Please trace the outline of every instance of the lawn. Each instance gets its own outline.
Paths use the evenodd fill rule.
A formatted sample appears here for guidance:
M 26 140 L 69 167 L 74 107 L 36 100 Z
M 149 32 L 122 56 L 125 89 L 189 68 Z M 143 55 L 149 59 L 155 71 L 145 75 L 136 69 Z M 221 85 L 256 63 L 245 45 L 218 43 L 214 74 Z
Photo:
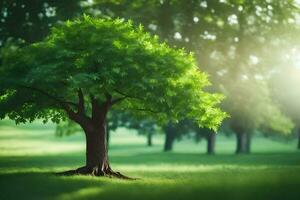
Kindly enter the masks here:
M 253 155 L 233 155 L 235 145 L 234 138 L 226 138 L 219 134 L 217 140 L 217 155 L 213 156 L 205 155 L 205 141 L 197 144 L 190 140 L 186 139 L 175 144 L 175 150 L 171 153 L 162 153 L 163 136 L 154 136 L 154 147 L 146 147 L 145 137 L 136 135 L 132 130 L 120 129 L 112 134 L 110 148 L 110 158 L 112 167 L 125 174 L 140 179 L 133 181 L 127 181 L 114 179 L 79 176 L 73 177 L 63 177 L 54 175 L 54 172 L 77 168 L 84 165 L 84 137 L 80 133 L 67 137 L 57 138 L 54 134 L 54 124 L 42 125 L 38 123 L 24 126 L 15 126 L 10 121 L 0 122 L 0 200 L 19 199 L 108 199 L 226 199 L 276 199 L 281 200 L 300 199 L 300 152 L 296 152 L 296 141 L 282 142 L 268 140 L 258 137 L 253 140 Z

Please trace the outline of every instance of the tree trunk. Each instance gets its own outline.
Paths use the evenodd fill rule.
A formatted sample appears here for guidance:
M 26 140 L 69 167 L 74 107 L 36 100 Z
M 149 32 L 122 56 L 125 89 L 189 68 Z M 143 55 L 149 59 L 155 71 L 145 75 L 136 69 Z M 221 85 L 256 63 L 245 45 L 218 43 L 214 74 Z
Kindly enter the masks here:
M 214 154 L 215 154 L 215 147 L 216 137 L 216 133 L 209 133 L 209 135 L 207 137 L 207 154 L 211 155 Z
M 153 134 L 152 133 L 148 133 L 147 136 L 147 146 L 150 147 L 153 145 L 152 140 L 152 136 Z
M 106 137 L 107 149 L 109 149 L 110 139 L 110 138 L 111 134 L 110 136 L 111 131 L 109 127 L 108 123 L 106 123 Z
M 246 134 L 246 146 L 245 153 L 250 154 L 251 152 L 251 142 L 252 138 L 251 134 Z
M 86 139 L 86 167 L 90 169 L 94 169 L 101 170 L 97 173 L 105 173 L 105 172 L 109 167 L 108 154 L 107 143 L 106 126 L 107 125 L 103 124 L 96 128 L 93 128 L 89 131 L 85 131 Z
M 118 172 L 113 171 L 110 166 L 108 156 L 107 135 L 106 128 L 106 124 L 103 122 L 101 126 L 97 125 L 92 127 L 88 130 L 85 129 L 86 141 L 86 165 L 75 170 L 66 171 L 58 174 L 63 175 L 83 175 L 102 176 L 115 177 L 125 179 L 132 179 L 126 176 L 125 176 Z
M 90 119 L 82 114 L 78 115 L 75 113 L 70 113 L 73 115 L 70 115 L 73 119 L 75 121 L 81 126 L 85 133 L 86 139 L 86 165 L 75 170 L 71 170 L 66 172 L 58 173 L 61 175 L 75 175 L 79 174 L 81 175 L 104 176 L 114 177 L 126 179 L 132 179 L 125 176 L 118 172 L 114 172 L 111 168 L 109 163 L 108 154 L 108 148 L 106 116 L 110 106 L 108 101 L 101 105 L 99 105 L 97 101 L 93 99 L 92 108 L 92 116 Z
M 247 139 L 246 133 L 242 132 L 243 133 L 236 133 L 237 140 L 236 153 L 237 154 L 239 154 L 246 153 L 246 149 Z
M 172 125 L 167 125 L 167 127 L 165 129 L 165 139 L 164 150 L 165 152 L 172 151 L 173 147 L 174 140 L 175 138 L 174 133 L 175 135 L 174 128 Z
M 158 15 L 159 20 L 158 21 L 158 25 L 160 28 L 159 34 L 160 36 L 163 40 L 167 40 L 169 42 L 173 42 L 169 40 L 171 34 L 170 34 L 173 29 L 174 25 L 172 17 L 172 9 L 171 0 L 166 0 L 164 1 L 163 1 L 162 5 L 159 10 Z

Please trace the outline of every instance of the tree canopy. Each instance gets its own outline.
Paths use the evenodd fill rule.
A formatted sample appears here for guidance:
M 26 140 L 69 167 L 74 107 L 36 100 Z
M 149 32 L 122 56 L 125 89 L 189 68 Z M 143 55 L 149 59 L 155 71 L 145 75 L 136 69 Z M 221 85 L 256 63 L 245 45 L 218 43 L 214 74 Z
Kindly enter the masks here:
M 177 121 L 184 117 L 192 118 L 200 125 L 216 129 L 224 118 L 226 114 L 216 107 L 222 100 L 222 95 L 205 92 L 203 89 L 210 84 L 206 74 L 199 71 L 193 55 L 181 49 L 172 49 L 164 43 L 160 43 L 157 36 L 152 36 L 144 31 L 142 26 L 135 28 L 130 20 L 126 22 L 120 19 L 95 19 L 87 16 L 73 21 L 68 21 L 53 29 L 48 37 L 42 41 L 22 48 L 13 48 L 3 59 L 0 71 L 1 96 L 0 101 L 0 117 L 3 118 L 7 116 L 17 122 L 26 122 L 41 118 L 58 122 L 68 116 L 74 120 L 76 115 L 84 111 L 92 113 L 92 106 L 83 102 L 92 102 L 93 98 L 101 102 L 109 101 L 112 105 L 117 103 L 118 108 L 142 115 L 148 115 L 161 122 L 170 120 Z

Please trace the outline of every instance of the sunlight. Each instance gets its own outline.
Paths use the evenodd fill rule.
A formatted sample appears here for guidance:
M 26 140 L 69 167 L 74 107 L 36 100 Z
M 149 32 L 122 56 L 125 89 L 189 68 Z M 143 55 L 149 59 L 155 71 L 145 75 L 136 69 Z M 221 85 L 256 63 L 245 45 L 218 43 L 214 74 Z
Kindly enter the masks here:
M 297 48 L 293 48 L 291 51 L 290 55 L 290 59 L 294 66 L 295 67 L 299 69 L 300 69 L 300 50 Z

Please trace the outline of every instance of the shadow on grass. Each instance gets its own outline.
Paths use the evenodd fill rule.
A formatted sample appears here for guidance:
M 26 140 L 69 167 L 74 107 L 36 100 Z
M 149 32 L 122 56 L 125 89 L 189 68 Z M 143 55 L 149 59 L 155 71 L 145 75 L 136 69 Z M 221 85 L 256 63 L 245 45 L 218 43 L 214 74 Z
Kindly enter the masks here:
M 18 173 L 4 174 L 0 174 L 0 189 L 1 187 L 0 199 L 6 200 L 11 199 L 53 199 L 53 197 L 58 196 L 64 193 L 71 193 L 80 189 L 95 185 L 95 181 L 89 180 L 87 181 L 76 178 L 70 179 L 63 177 L 56 176 L 52 173 L 43 173 L 29 172 L 27 173 Z M 103 183 L 97 180 L 97 186 L 102 187 Z
M 22 173 L 0 174 L 0 189 L 1 187 L 0 199 L 8 200 L 13 199 L 70 199 L 74 200 L 79 199 L 138 199 L 170 199 L 174 200 L 181 199 L 221 199 L 225 200 L 228 199 L 232 200 L 237 199 L 264 199 L 280 200 L 285 199 L 294 200 L 298 200 L 300 196 L 299 189 L 299 174 L 298 179 L 285 177 L 281 174 L 265 173 L 257 173 L 253 175 L 245 174 L 235 174 L 209 173 L 200 174 L 186 173 L 184 177 L 178 173 L 170 172 L 169 175 L 173 177 L 173 180 L 167 180 L 163 178 L 153 179 L 147 179 L 135 181 L 124 181 L 106 178 L 99 178 L 76 176 L 78 177 L 61 177 L 46 173 L 41 173 L 30 172 L 26 173 Z M 154 176 L 150 172 L 149 176 Z

